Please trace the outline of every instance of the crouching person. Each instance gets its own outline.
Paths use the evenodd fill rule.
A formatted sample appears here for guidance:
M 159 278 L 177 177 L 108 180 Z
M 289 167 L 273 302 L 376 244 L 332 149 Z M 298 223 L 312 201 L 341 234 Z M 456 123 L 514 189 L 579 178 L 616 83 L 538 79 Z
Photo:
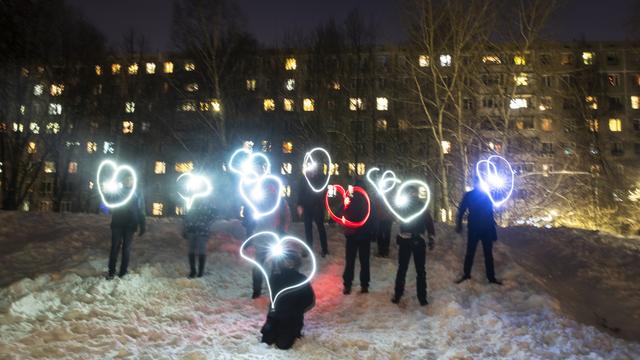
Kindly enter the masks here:
M 302 286 L 287 291 L 278 296 L 275 306 L 270 308 L 266 321 L 261 330 L 263 342 L 270 345 L 275 344 L 277 348 L 285 350 L 291 348 L 297 339 L 301 337 L 304 323 L 304 313 L 315 306 L 315 295 L 309 282 Z M 283 289 L 303 282 L 307 277 L 298 271 L 301 261 L 300 256 L 296 253 L 285 254 L 283 259 L 276 264 L 270 278 L 271 289 L 274 295 Z
M 188 255 L 190 270 L 188 278 L 202 277 L 204 273 L 206 258 L 207 243 L 210 235 L 210 229 L 216 215 L 216 209 L 203 199 L 203 201 L 196 202 L 187 212 L 183 220 L 183 236 L 188 242 Z M 196 256 L 198 261 L 197 272 L 196 269 Z

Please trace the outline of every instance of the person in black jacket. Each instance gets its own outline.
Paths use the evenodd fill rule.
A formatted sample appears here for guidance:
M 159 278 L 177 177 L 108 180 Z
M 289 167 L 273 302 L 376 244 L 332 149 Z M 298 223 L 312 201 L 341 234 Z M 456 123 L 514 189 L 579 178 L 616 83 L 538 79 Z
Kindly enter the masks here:
M 261 329 L 262 337 L 261 341 L 270 345 L 274 344 L 280 349 L 288 349 L 292 347 L 296 339 L 302 336 L 301 332 L 304 324 L 304 313 L 310 310 L 315 304 L 315 295 L 309 282 L 303 286 L 292 289 L 280 295 L 277 300 L 274 308 L 270 307 L 265 323 Z M 300 256 L 295 252 L 287 252 L 284 259 L 277 262 L 270 277 L 270 282 L 272 289 L 274 295 L 284 288 L 303 282 L 306 277 L 297 270 L 300 265 Z
M 324 205 L 325 191 L 315 192 L 311 189 L 307 183 L 304 177 L 300 181 L 298 188 L 297 209 L 298 215 L 303 217 L 305 233 L 305 240 L 309 247 L 313 248 L 313 223 L 315 223 L 319 233 L 322 258 L 329 254 L 328 248 L 327 237 L 324 222 Z M 319 170 L 307 171 L 307 176 L 311 178 L 311 181 L 319 182 L 318 179 L 320 175 Z
M 183 236 L 189 243 L 188 260 L 189 258 L 190 272 L 187 278 L 203 277 L 206 259 L 207 242 L 211 232 L 211 225 L 215 219 L 217 211 L 209 202 L 211 198 L 207 198 L 198 200 L 187 212 L 183 219 Z M 198 269 L 196 273 L 196 255 L 198 258 Z
M 137 191 L 127 203 L 119 207 L 111 209 L 112 218 L 111 225 L 111 247 L 108 265 L 108 271 L 107 280 L 113 279 L 116 271 L 116 262 L 121 248 L 122 250 L 122 259 L 118 276 L 123 277 L 127 274 L 130 254 L 131 245 L 134 233 L 138 230 L 141 237 L 145 232 L 145 219 L 144 202 L 142 197 Z M 123 180 L 123 186 L 126 191 L 132 187 L 133 181 L 133 177 L 129 176 Z
M 466 253 L 464 263 L 464 274 L 456 283 L 461 283 L 471 278 L 471 271 L 478 242 L 482 242 L 485 264 L 486 276 L 490 283 L 501 285 L 502 283 L 496 279 L 495 275 L 492 251 L 493 242 L 497 240 L 496 223 L 495 225 L 493 204 L 489 196 L 480 187 L 480 180 L 477 176 L 473 178 L 474 189 L 468 192 L 464 195 L 459 207 L 457 215 L 456 228 L 456 233 L 462 233 L 462 220 L 466 212 L 469 212 L 467 223 L 468 237 Z
M 351 293 L 352 283 L 354 275 L 356 257 L 358 257 L 360 262 L 360 279 L 361 293 L 368 293 L 370 278 L 370 255 L 371 241 L 374 231 L 374 214 L 370 213 L 368 222 L 363 226 L 358 228 L 344 228 L 344 234 L 346 239 L 345 248 L 345 268 L 343 274 L 343 294 L 347 295 Z M 371 211 L 372 209 L 368 209 L 365 198 L 357 192 L 352 199 L 350 204 L 344 212 L 344 216 L 353 220 L 358 220 L 366 217 L 367 210 Z M 364 183 L 358 179 L 355 184 L 360 187 L 364 187 Z
M 404 292 L 406 275 L 411 257 L 413 255 L 416 272 L 416 283 L 417 297 L 421 306 L 428 305 L 427 296 L 426 269 L 425 268 L 427 243 L 424 238 L 424 232 L 426 231 L 428 235 L 428 245 L 430 252 L 434 247 L 435 227 L 431 216 L 428 210 L 421 215 L 415 218 L 409 223 L 399 222 L 399 233 L 397 236 L 396 241 L 399 247 L 398 252 L 398 268 L 395 283 L 395 292 L 391 302 L 398 304 Z M 409 212 L 416 211 L 422 207 L 421 201 L 418 197 L 418 189 L 410 187 L 409 191 L 408 202 Z

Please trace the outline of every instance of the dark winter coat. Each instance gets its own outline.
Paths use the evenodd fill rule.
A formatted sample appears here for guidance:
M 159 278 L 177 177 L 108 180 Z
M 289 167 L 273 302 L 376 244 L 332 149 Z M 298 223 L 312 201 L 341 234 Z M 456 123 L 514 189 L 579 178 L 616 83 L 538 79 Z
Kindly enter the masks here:
M 205 201 L 199 201 L 201 202 L 196 202 L 186 214 L 183 219 L 183 237 L 191 236 L 204 237 L 209 237 L 211 230 L 211 225 L 215 219 L 217 212 L 215 208 Z
M 303 176 L 298 185 L 298 195 L 296 205 L 302 207 L 305 213 L 311 215 L 324 214 L 324 202 L 326 191 L 316 192 L 312 190 L 304 177 Z
M 400 234 L 406 233 L 411 234 L 412 237 L 420 236 L 426 231 L 430 237 L 435 236 L 435 228 L 434 223 L 429 211 L 427 209 L 422 215 L 415 218 L 409 223 L 401 222 L 399 224 L 399 230 Z M 420 207 L 424 206 L 424 204 L 420 204 L 418 201 L 414 201 L 411 207 L 411 211 L 418 211 Z
M 493 210 L 493 204 L 490 198 L 486 193 L 479 189 L 473 189 L 464 195 L 459 207 L 457 215 L 457 224 L 460 228 L 465 212 L 469 211 L 467 228 L 470 233 L 475 234 L 481 234 L 493 239 L 494 241 L 497 237 L 496 232 L 496 227 Z
M 116 208 L 110 209 L 111 215 L 112 215 L 111 228 L 117 228 L 135 232 L 137 230 L 144 234 L 145 228 L 145 210 L 143 197 L 139 193 L 135 193 L 129 201 L 129 202 L 122 206 Z
M 357 192 L 351 199 L 351 203 L 349 205 L 343 212 L 343 214 L 346 218 L 357 221 L 363 219 L 369 210 L 369 217 L 366 223 L 362 227 L 356 228 L 352 228 L 344 227 L 344 234 L 348 236 L 367 237 L 375 232 L 375 226 L 376 222 L 375 217 L 375 212 L 373 206 L 369 208 L 364 197 Z
M 304 313 L 312 308 L 315 304 L 315 295 L 311 285 L 308 283 L 303 286 L 293 289 L 282 294 L 278 298 L 274 308 L 270 311 L 268 316 L 283 321 L 290 321 L 295 323 L 303 321 Z M 297 284 L 305 280 L 306 276 L 294 269 L 285 268 L 277 272 L 272 273 L 270 277 L 270 283 L 272 291 L 274 295 L 284 288 Z

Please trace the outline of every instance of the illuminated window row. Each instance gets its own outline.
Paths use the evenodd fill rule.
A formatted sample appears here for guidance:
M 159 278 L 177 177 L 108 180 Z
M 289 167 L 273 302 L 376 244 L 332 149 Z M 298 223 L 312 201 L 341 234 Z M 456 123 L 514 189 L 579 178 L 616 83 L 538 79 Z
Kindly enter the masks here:
M 138 63 L 129 64 L 126 68 L 127 74 L 132 75 L 137 75 L 141 71 L 141 67 Z M 166 74 L 170 74 L 174 72 L 174 62 L 167 61 L 162 63 L 162 71 Z M 155 74 L 157 70 L 157 64 L 152 62 L 148 62 L 144 64 L 144 71 L 148 74 Z M 114 63 L 110 65 L 111 70 L 111 74 L 116 75 L 122 73 L 122 65 L 118 63 Z M 195 70 L 195 64 L 192 62 L 185 62 L 183 66 L 184 71 L 190 72 Z M 96 65 L 94 69 L 97 76 L 101 76 L 103 73 L 103 69 L 101 65 Z
M 349 98 L 349 110 L 354 111 L 361 111 L 366 109 L 365 101 L 361 98 Z M 385 97 L 376 97 L 376 110 L 381 111 L 387 111 L 389 108 L 389 100 Z M 311 98 L 304 98 L 302 104 L 302 110 L 306 112 L 311 112 L 315 111 L 315 100 Z M 272 98 L 265 98 L 263 101 L 263 110 L 268 112 L 276 110 L 276 101 Z M 295 111 L 295 100 L 290 98 L 283 98 L 283 110 L 289 112 Z

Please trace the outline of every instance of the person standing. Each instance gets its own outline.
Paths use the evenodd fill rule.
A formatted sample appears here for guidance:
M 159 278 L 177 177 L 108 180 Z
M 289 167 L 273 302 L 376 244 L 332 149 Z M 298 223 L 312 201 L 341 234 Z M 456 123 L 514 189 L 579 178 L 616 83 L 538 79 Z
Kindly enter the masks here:
M 393 222 L 393 218 L 383 201 L 379 198 L 376 198 L 375 202 L 377 226 L 376 227 L 376 239 L 378 252 L 376 256 L 385 258 L 389 256 L 391 231 Z
M 305 233 L 305 240 L 309 247 L 313 249 L 313 223 L 315 223 L 319 234 L 321 249 L 321 256 L 324 257 L 329 254 L 327 241 L 327 237 L 324 222 L 325 207 L 324 206 L 325 190 L 318 192 L 313 191 L 307 183 L 305 178 L 303 177 L 300 182 L 298 187 L 297 208 L 298 215 L 303 218 Z M 318 169 L 308 171 L 307 175 L 312 181 L 317 180 L 320 175 Z
M 301 332 L 304 325 L 304 314 L 312 308 L 315 304 L 315 295 L 310 283 L 308 283 L 302 286 L 283 293 L 278 299 L 274 307 L 270 309 L 266 321 L 261 330 L 262 336 L 262 342 L 270 345 L 275 344 L 277 348 L 284 350 L 291 348 L 298 337 L 302 336 Z M 277 262 L 270 277 L 270 283 L 274 294 L 285 288 L 303 282 L 307 277 L 298 271 L 301 261 L 300 256 L 295 252 L 285 252 L 285 258 Z
M 136 230 L 141 237 L 146 231 L 145 220 L 145 214 L 143 197 L 140 193 L 135 192 L 129 201 L 125 204 L 119 207 L 110 209 L 112 217 L 110 228 L 111 228 L 111 248 L 108 263 L 108 271 L 107 280 L 111 280 L 115 277 L 117 260 L 120 251 L 122 251 L 122 257 L 118 277 L 122 278 L 127 274 L 132 240 Z M 128 176 L 123 179 L 123 191 L 129 192 L 133 185 L 133 177 Z
M 291 214 L 289 204 L 284 198 L 280 198 L 280 203 L 276 211 L 270 214 L 254 220 L 256 234 L 265 231 L 275 232 L 280 236 L 284 235 L 288 230 L 291 223 Z M 267 236 L 265 239 L 256 238 L 254 245 L 256 251 L 255 254 L 256 261 L 262 266 L 266 261 L 269 245 L 264 243 L 267 239 L 272 240 Z M 263 276 L 260 270 L 255 267 L 252 270 L 252 279 L 253 287 L 252 300 L 261 296 L 262 290 Z M 275 187 L 269 187 L 268 191 L 272 196 L 276 196 L 275 192 L 277 191 Z
M 398 246 L 398 268 L 395 283 L 395 291 L 391 302 L 398 304 L 404 292 L 406 275 L 412 254 L 416 271 L 416 288 L 418 301 L 422 307 L 428 304 L 427 297 L 426 268 L 425 269 L 427 244 L 431 252 L 434 247 L 435 228 L 433 220 L 428 210 L 421 215 L 415 218 L 410 223 L 400 222 L 399 227 L 399 233 L 396 239 Z M 418 190 L 414 188 L 409 188 L 409 205 L 410 212 L 419 210 L 423 205 L 418 196 Z M 428 237 L 428 243 L 425 241 L 424 234 L 426 230 Z
M 187 212 L 183 220 L 183 238 L 188 239 L 189 246 L 188 257 L 189 261 L 190 271 L 188 278 L 203 277 L 206 259 L 207 242 L 211 232 L 211 226 L 216 217 L 217 211 L 209 202 L 209 198 L 205 199 L 199 199 Z M 196 273 L 196 255 L 198 259 L 198 267 Z
M 354 276 L 356 256 L 359 258 L 360 266 L 360 279 L 361 293 L 368 293 L 370 278 L 370 258 L 371 238 L 373 235 L 373 226 L 370 224 L 374 224 L 373 214 L 369 214 L 369 220 L 363 226 L 356 228 L 349 228 L 345 227 L 344 234 L 346 239 L 345 248 L 345 266 L 343 274 L 343 294 L 347 295 L 351 293 L 352 284 Z M 362 219 L 366 217 L 368 210 L 366 200 L 363 196 L 359 195 L 353 197 L 349 205 L 344 212 L 344 216 L 350 219 Z M 363 187 L 364 183 L 358 179 L 356 186 Z
M 496 279 L 495 274 L 492 250 L 494 241 L 497 241 L 497 234 L 494 216 L 493 204 L 489 196 L 480 187 L 480 180 L 476 175 L 473 179 L 474 189 L 464 194 L 457 213 L 456 224 L 456 232 L 462 234 L 462 221 L 465 214 L 468 210 L 467 229 L 467 247 L 464 261 L 463 276 L 456 283 L 461 283 L 471 278 L 471 271 L 478 242 L 482 243 L 485 265 L 486 275 L 489 283 L 500 285 L 503 283 Z

